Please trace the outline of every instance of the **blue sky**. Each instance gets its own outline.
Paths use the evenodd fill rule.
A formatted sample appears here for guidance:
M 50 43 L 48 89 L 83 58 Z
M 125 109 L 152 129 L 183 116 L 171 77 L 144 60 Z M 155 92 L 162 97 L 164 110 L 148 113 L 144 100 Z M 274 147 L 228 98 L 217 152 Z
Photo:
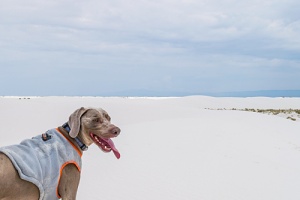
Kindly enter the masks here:
M 0 0 L 0 95 L 141 95 L 147 91 L 161 95 L 198 94 L 213 92 L 247 91 L 258 90 L 300 90 L 300 13 L 298 9 L 300 5 L 299 0 L 244 0 L 154 0 L 128 1 L 114 0 L 107 1 L 99 0 L 74 1 L 66 0 L 41 1 L 31 0 Z

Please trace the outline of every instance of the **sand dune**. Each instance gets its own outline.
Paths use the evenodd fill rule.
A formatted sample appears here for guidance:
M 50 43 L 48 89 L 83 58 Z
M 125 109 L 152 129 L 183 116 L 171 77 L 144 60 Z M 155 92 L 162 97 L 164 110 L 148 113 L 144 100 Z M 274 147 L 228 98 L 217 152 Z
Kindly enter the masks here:
M 271 115 L 266 115 L 258 113 L 229 110 L 209 110 L 204 108 L 216 109 L 221 108 L 300 109 L 300 98 L 216 98 L 201 96 L 170 98 L 73 97 L 0 97 L 1 120 L 0 135 L 0 146 L 18 143 L 22 140 L 39 134 L 49 129 L 60 125 L 67 121 L 69 115 L 80 106 L 95 107 L 102 107 L 110 113 L 113 123 L 117 124 L 122 130 L 121 135 L 113 140 L 121 154 L 121 159 L 117 160 L 112 153 L 105 154 L 95 146 L 91 146 L 83 156 L 82 177 L 78 193 L 78 199 L 133 200 L 152 200 L 156 199 L 189 200 L 233 200 L 300 199 L 300 123 Z

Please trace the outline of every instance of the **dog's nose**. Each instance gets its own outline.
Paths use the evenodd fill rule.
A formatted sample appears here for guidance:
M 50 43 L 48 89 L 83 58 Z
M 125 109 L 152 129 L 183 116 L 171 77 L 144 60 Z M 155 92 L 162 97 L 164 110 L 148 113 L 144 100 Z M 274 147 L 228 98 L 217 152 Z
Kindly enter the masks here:
M 111 130 L 111 133 L 115 135 L 115 136 L 119 135 L 121 131 L 119 127 L 114 126 Z

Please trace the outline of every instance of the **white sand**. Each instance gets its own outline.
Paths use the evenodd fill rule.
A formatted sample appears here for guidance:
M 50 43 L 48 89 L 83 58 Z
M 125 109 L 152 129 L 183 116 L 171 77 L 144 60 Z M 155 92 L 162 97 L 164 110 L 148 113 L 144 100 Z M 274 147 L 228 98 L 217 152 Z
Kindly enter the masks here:
M 78 193 L 78 200 L 90 199 L 101 200 L 156 200 L 161 199 L 168 200 L 267 200 L 300 199 L 300 123 L 275 116 L 249 112 L 208 110 L 203 108 L 223 108 L 296 109 L 300 109 L 300 98 L 217 98 L 196 96 L 180 98 L 117 98 L 69 97 L 30 97 L 30 99 L 15 97 L 0 97 L 1 120 L 0 135 L 0 146 L 18 143 L 25 138 L 29 138 L 66 122 L 70 114 L 80 106 L 101 107 L 107 110 L 112 117 L 112 121 L 122 129 L 121 135 L 114 141 L 121 154 L 121 159 L 117 160 L 112 153 L 105 154 L 95 146 L 91 146 L 83 156 L 83 164 L 82 177 Z

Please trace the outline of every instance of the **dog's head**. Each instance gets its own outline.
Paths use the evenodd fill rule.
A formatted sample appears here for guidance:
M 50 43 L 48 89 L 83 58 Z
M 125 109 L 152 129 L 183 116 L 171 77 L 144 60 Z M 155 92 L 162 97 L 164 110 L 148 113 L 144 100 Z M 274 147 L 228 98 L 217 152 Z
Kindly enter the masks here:
M 107 112 L 101 108 L 97 109 L 80 107 L 82 108 L 76 110 L 75 112 L 70 115 L 68 123 L 71 129 L 69 134 L 73 138 L 80 137 L 86 145 L 90 145 L 94 143 L 101 148 L 104 152 L 108 152 L 113 151 L 117 158 L 120 158 L 120 155 L 111 139 L 112 138 L 117 137 L 120 133 L 120 128 L 110 123 L 111 119 Z

